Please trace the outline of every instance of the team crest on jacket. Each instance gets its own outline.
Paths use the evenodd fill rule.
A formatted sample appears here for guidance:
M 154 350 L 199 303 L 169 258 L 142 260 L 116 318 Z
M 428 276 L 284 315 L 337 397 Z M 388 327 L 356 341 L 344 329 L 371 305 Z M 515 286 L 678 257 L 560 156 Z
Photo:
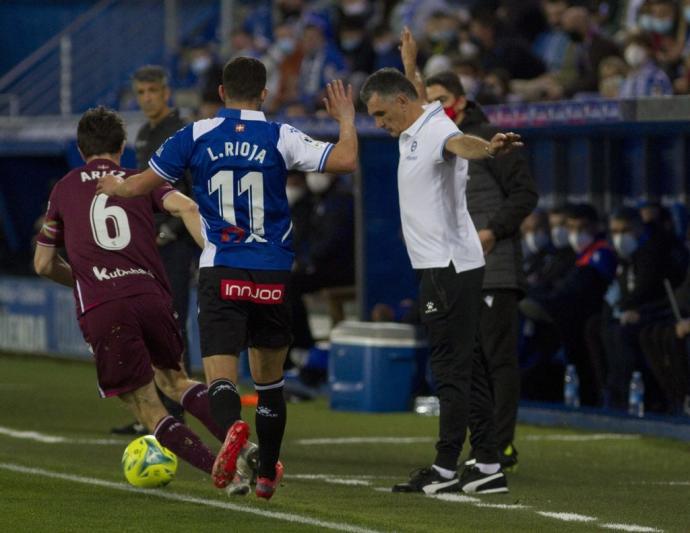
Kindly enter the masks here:
M 237 133 L 241 133 L 245 131 L 245 124 L 241 123 L 239 123 L 235 125 L 235 132 Z

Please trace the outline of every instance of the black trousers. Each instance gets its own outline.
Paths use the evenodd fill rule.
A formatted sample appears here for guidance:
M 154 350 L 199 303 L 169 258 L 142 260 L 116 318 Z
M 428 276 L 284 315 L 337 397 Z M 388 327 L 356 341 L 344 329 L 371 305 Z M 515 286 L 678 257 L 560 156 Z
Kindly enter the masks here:
M 515 290 L 506 289 L 502 290 L 483 290 L 479 330 L 479 344 L 488 373 L 493 397 L 495 434 L 498 447 L 501 451 L 514 441 L 520 392 L 520 377 L 517 352 L 519 323 L 518 318 L 518 303 L 519 293 Z M 473 435 L 477 432 L 470 426 Z
M 419 271 L 421 276 L 419 296 L 421 320 L 427 327 L 431 348 L 431 370 L 436 383 L 440 406 L 439 439 L 436 445 L 437 454 L 434 462 L 437 466 L 455 471 L 471 420 L 474 436 L 473 441 L 475 456 L 479 462 L 497 463 L 497 451 L 493 423 L 493 402 L 488 380 L 487 367 L 477 343 L 477 337 L 481 304 L 481 290 L 484 272 L 483 268 L 457 273 L 452 264 L 445 268 L 424 269 Z

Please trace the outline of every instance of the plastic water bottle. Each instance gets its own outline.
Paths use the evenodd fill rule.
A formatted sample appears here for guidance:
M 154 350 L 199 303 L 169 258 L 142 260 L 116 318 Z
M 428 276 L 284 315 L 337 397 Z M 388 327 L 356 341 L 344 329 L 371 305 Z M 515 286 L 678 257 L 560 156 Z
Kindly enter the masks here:
M 567 408 L 580 408 L 579 378 L 574 364 L 569 364 L 566 368 L 564 380 L 564 402 Z
M 644 417 L 644 383 L 640 371 L 635 371 L 632 375 L 629 388 L 629 392 L 628 413 L 633 416 L 638 417 Z

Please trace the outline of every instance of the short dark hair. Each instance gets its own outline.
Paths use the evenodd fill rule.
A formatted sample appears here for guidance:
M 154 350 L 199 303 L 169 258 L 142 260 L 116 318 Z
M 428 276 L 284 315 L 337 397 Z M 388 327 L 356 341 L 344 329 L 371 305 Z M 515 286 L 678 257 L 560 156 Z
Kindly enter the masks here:
M 417 92 L 412 82 L 405 77 L 401 72 L 394 68 L 387 67 L 379 70 L 370 75 L 364 83 L 360 91 L 360 98 L 366 105 L 375 92 L 384 97 L 393 96 L 399 94 L 403 94 L 412 100 L 416 100 L 418 97 Z
M 142 82 L 159 83 L 164 86 L 168 86 L 168 76 L 167 72 L 163 67 L 156 65 L 144 65 L 135 71 L 132 77 L 133 82 Z
M 456 98 L 465 95 L 464 89 L 458 75 L 451 71 L 443 71 L 427 78 L 424 84 L 428 87 L 432 85 L 439 85 L 454 95 Z
M 126 133 L 123 120 L 116 112 L 103 106 L 98 107 L 87 110 L 80 119 L 77 130 L 77 140 L 78 146 L 85 158 L 102 154 L 114 154 L 119 153 L 126 138 Z
M 257 100 L 261 97 L 261 92 L 265 89 L 267 76 L 265 67 L 263 63 L 256 59 L 248 57 L 238 57 L 229 61 L 223 68 L 222 83 L 226 94 L 226 98 L 239 101 L 246 101 Z

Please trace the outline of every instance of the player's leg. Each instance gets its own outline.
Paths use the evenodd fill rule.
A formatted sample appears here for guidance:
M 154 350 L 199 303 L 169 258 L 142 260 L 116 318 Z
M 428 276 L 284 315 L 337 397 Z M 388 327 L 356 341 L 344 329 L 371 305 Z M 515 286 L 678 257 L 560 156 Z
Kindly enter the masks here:
M 167 397 L 182 405 L 186 410 L 201 421 L 214 436 L 223 441 L 226 433 L 220 428 L 211 415 L 206 385 L 189 379 L 181 363 L 185 344 L 182 338 L 182 334 L 170 303 L 159 299 L 151 299 L 141 311 L 148 320 L 142 321 L 143 338 L 148 350 L 155 373 L 154 379 L 158 388 Z M 156 317 L 155 321 L 150 319 Z
M 259 445 L 259 465 L 256 492 L 257 496 L 267 499 L 271 498 L 282 478 L 283 467 L 278 459 L 286 424 L 287 414 L 284 392 L 283 370 L 288 348 L 292 341 L 290 308 L 285 291 L 290 273 L 279 271 L 255 271 L 251 275 L 256 284 L 271 285 L 273 297 L 267 301 L 256 302 L 252 305 L 249 320 L 249 355 L 250 369 L 258 396 L 255 424 Z
M 182 405 L 186 411 L 196 418 L 217 438 L 223 443 L 226 433 L 217 423 L 211 413 L 207 386 L 203 383 L 190 379 L 184 370 L 179 370 L 154 367 L 155 375 L 155 383 L 164 394 Z
M 135 390 L 120 394 L 119 398 L 126 403 L 138 419 L 142 421 L 161 444 L 192 465 L 205 472 L 210 474 L 214 462 L 215 456 L 193 431 L 170 415 L 160 400 L 153 381 Z
M 255 424 L 259 445 L 259 463 L 257 489 L 257 494 L 263 497 L 270 498 L 277 484 L 282 476 L 282 466 L 278 461 L 287 418 L 286 402 L 284 395 L 283 367 L 288 350 L 287 346 L 278 349 L 264 348 L 249 348 L 249 359 L 252 376 L 258 396 L 255 420 Z
M 100 393 L 105 397 L 119 396 L 158 439 L 165 446 L 198 468 L 208 473 L 215 457 L 194 433 L 167 413 L 158 396 L 154 385 L 151 355 L 144 340 L 146 325 L 150 322 L 151 312 L 158 312 L 157 300 L 147 295 L 124 298 L 107 302 L 93 309 L 80 318 L 80 324 L 86 340 L 91 344 L 94 354 Z
M 211 414 L 218 425 L 227 434 L 217 457 L 212 476 L 217 487 L 225 487 L 231 482 L 235 475 L 238 458 L 245 447 L 249 436 L 249 427 L 241 418 L 241 403 L 236 385 L 238 374 L 238 355 L 247 345 L 248 304 L 245 300 L 233 298 L 231 290 L 229 297 L 225 286 L 234 283 L 238 285 L 246 284 L 247 276 L 245 271 L 223 267 L 206 267 L 199 270 L 199 321 L 202 361 L 207 382 Z

